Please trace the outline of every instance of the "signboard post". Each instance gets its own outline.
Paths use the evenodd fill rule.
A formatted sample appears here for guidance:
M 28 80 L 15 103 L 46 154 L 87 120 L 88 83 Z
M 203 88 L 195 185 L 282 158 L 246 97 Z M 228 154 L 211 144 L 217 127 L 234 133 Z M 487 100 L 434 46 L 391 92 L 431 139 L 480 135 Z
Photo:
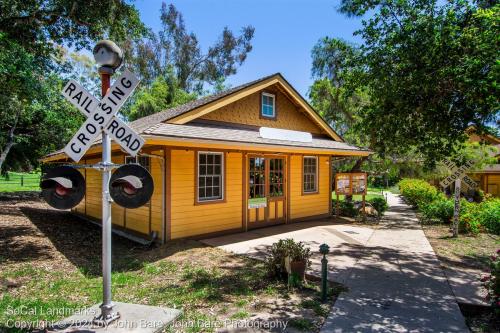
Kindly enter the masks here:
M 363 219 L 367 218 L 366 217 L 365 204 L 365 200 L 367 185 L 367 173 L 337 173 L 335 176 L 335 182 L 336 204 L 336 217 L 340 216 L 339 215 L 339 195 L 362 195 L 362 201 Z
M 459 218 L 460 206 L 460 199 L 462 179 L 468 188 L 474 189 L 478 187 L 477 183 L 476 183 L 465 174 L 474 165 L 474 161 L 467 161 L 463 166 L 457 167 L 452 161 L 445 159 L 443 163 L 450 170 L 451 174 L 439 183 L 445 189 L 454 182 L 455 183 L 454 200 L 454 208 L 453 223 L 452 227 L 453 237 L 458 237 Z

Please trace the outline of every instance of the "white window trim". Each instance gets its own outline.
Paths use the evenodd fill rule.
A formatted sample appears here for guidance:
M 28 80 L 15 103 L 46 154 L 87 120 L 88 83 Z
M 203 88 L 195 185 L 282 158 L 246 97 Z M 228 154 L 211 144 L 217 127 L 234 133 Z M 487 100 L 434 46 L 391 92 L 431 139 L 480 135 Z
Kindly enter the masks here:
M 224 201 L 225 187 L 225 156 L 224 152 L 204 151 L 199 151 L 197 152 L 196 175 L 196 195 L 197 203 L 201 203 L 216 202 Z M 199 194 L 199 181 L 200 173 L 199 175 L 200 165 L 200 154 L 204 154 L 219 155 L 221 156 L 221 198 L 213 199 L 200 199 Z
M 302 165 L 302 173 L 304 176 L 304 170 L 305 164 L 304 162 L 306 158 L 312 158 L 316 160 L 316 171 L 315 176 L 316 174 L 315 181 L 315 189 L 312 191 L 306 191 L 304 188 L 304 179 L 302 179 L 302 187 L 303 193 L 310 194 L 318 193 L 319 191 L 319 176 L 318 178 L 319 172 L 319 161 L 318 156 L 303 156 Z
M 276 116 L 276 109 L 275 105 L 276 99 L 275 94 L 274 94 L 263 92 L 261 98 L 261 116 L 267 118 L 275 118 Z M 263 107 L 263 103 L 262 96 L 272 97 L 273 102 L 272 107 L 273 105 L 273 114 L 271 115 L 265 115 L 263 112 L 264 108 Z

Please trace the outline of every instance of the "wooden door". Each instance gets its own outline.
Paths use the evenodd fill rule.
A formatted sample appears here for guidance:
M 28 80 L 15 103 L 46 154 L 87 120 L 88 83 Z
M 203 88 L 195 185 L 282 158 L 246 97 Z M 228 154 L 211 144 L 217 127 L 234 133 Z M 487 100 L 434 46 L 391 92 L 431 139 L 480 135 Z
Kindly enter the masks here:
M 286 158 L 281 156 L 251 155 L 248 160 L 248 208 L 248 228 L 255 228 L 282 223 L 286 222 Z

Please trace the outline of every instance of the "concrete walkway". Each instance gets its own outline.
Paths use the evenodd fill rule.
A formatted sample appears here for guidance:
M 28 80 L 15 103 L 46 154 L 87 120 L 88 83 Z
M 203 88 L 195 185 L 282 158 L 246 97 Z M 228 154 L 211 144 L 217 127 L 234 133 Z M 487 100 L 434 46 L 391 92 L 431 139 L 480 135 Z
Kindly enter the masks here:
M 364 253 L 351 269 L 345 282 L 350 291 L 341 294 L 321 331 L 325 333 L 340 332 L 469 332 L 465 322 L 434 252 L 423 232 L 413 211 L 396 196 L 389 193 L 388 197 L 390 208 L 383 220 L 367 241 Z
M 215 246 L 234 253 L 241 254 L 261 260 L 265 258 L 272 243 L 284 238 L 292 238 L 298 241 L 302 241 L 313 250 L 312 266 L 307 273 L 320 276 L 320 255 L 317 251 L 320 244 L 327 243 L 333 251 L 328 255 L 329 265 L 328 280 L 344 283 L 350 290 L 341 294 L 336 302 L 333 310 L 322 329 L 322 333 L 346 332 L 468 332 L 468 329 L 436 256 L 423 231 L 414 213 L 398 196 L 388 193 L 388 200 L 390 208 L 378 226 L 354 225 L 336 220 L 328 220 L 299 223 L 259 229 L 247 232 L 203 240 L 208 245 Z

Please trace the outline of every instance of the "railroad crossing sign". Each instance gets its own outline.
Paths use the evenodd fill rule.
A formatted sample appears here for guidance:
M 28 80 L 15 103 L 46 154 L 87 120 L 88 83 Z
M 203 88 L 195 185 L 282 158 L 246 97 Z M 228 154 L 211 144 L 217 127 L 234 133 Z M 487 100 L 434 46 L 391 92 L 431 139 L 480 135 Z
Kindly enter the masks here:
M 453 173 L 440 182 L 440 185 L 444 188 L 446 188 L 458 179 L 461 179 L 465 185 L 467 185 L 470 189 L 474 189 L 478 187 L 478 184 L 465 174 L 466 172 L 471 169 L 474 164 L 474 161 L 467 161 L 466 163 L 459 167 L 451 161 L 446 158 L 443 163 L 449 170 Z
M 63 150 L 73 161 L 78 162 L 85 153 L 91 146 L 99 134 L 104 131 L 126 151 L 129 155 L 136 156 L 139 151 L 144 144 L 144 139 L 122 121 L 116 115 L 127 99 L 132 93 L 139 83 L 139 79 L 134 74 L 127 70 L 125 70 L 122 75 L 118 78 L 101 101 L 94 97 L 90 93 L 74 80 L 70 80 L 63 89 L 62 95 L 82 113 L 87 117 L 87 119 Z

